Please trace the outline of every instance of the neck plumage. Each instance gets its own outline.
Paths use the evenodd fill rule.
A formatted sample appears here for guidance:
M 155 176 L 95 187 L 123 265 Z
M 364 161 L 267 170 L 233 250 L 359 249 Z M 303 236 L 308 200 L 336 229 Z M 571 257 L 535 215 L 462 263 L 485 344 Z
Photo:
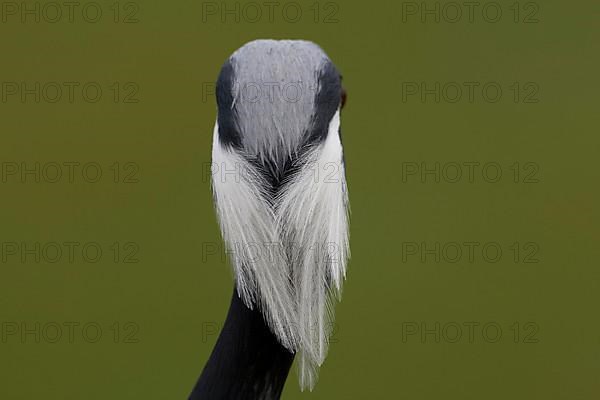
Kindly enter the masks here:
M 211 399 L 209 400 L 229 399 L 235 400 L 256 399 L 272 400 L 280 398 L 285 382 L 295 355 L 282 346 L 266 324 L 261 313 L 258 309 L 251 310 L 246 307 L 234 290 L 231 303 L 225 323 L 210 357 L 188 400 Z

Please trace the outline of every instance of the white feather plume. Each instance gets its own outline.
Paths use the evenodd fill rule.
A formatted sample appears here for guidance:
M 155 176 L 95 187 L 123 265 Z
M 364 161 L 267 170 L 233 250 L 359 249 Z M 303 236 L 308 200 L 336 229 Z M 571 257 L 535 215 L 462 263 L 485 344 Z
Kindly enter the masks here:
M 212 182 L 216 208 L 222 235 L 227 247 L 234 269 L 238 293 L 246 305 L 252 309 L 255 303 L 262 304 L 261 309 L 269 325 L 284 346 L 293 352 L 297 347 L 297 333 L 295 329 L 296 314 L 292 288 L 290 284 L 290 272 L 288 263 L 280 250 L 274 244 L 280 243 L 275 228 L 276 220 L 274 212 L 263 191 L 265 186 L 263 177 L 240 155 L 232 149 L 224 149 L 218 141 L 218 126 L 216 124 L 213 137 L 213 145 Z
M 330 122 L 327 138 L 307 151 L 297 163 L 298 171 L 283 185 L 274 201 L 268 201 L 268 195 L 263 188 L 268 187 L 261 174 L 237 150 L 222 147 L 218 139 L 218 126 L 215 127 L 213 143 L 213 188 L 218 216 L 223 237 L 229 250 L 234 256 L 232 261 L 239 294 L 249 308 L 258 302 L 269 325 L 284 346 L 297 353 L 300 387 L 312 389 L 316 383 L 318 368 L 326 357 L 333 319 L 332 298 L 340 295 L 349 255 L 348 216 L 348 199 L 343 160 L 343 153 L 339 135 L 340 117 L 339 109 Z M 250 251 L 257 246 L 261 251 L 258 257 Z
M 277 225 L 280 230 L 279 236 L 283 242 L 296 244 L 299 250 L 297 254 L 293 254 L 292 269 L 296 299 L 298 331 L 300 342 L 299 374 L 301 387 L 314 387 L 317 369 L 323 362 L 327 353 L 329 338 L 333 321 L 333 309 L 331 295 L 341 295 L 342 280 L 345 276 L 349 251 L 347 206 L 348 202 L 342 153 L 342 148 L 339 136 L 339 111 L 331 121 L 328 135 L 324 142 L 309 151 L 304 160 L 300 160 L 301 169 L 292 180 L 285 185 L 278 198 L 276 211 Z

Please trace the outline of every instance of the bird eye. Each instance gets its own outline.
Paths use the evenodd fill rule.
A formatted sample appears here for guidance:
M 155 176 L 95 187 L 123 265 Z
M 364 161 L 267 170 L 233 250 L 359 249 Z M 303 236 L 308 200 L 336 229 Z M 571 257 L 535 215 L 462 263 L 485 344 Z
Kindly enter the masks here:
M 345 89 L 346 88 L 342 88 L 341 97 L 341 108 L 343 109 L 345 105 L 347 98 L 347 93 Z

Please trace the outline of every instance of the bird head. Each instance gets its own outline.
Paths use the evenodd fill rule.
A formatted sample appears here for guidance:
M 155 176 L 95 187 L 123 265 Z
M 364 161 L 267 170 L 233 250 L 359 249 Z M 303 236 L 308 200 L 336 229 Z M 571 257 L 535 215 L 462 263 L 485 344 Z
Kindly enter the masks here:
M 346 96 L 341 84 L 341 76 L 336 67 L 322 49 L 312 42 L 299 40 L 256 40 L 245 45 L 233 53 L 221 69 L 216 87 L 218 111 L 219 137 L 221 143 L 241 149 L 250 157 L 255 157 L 260 163 L 268 164 L 273 173 L 281 175 L 285 170 L 286 165 L 308 147 L 317 144 L 326 138 L 329 125 L 337 110 L 344 105 Z

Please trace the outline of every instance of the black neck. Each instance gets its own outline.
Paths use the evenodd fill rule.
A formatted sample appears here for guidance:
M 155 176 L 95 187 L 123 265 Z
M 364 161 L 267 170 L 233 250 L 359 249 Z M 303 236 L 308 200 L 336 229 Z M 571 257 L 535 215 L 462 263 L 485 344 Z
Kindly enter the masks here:
M 211 355 L 188 400 L 208 399 L 212 400 L 229 399 L 233 400 L 258 399 L 271 400 L 280 398 L 285 382 L 295 356 L 281 345 L 266 324 L 259 309 L 249 310 L 234 291 L 226 321 Z

